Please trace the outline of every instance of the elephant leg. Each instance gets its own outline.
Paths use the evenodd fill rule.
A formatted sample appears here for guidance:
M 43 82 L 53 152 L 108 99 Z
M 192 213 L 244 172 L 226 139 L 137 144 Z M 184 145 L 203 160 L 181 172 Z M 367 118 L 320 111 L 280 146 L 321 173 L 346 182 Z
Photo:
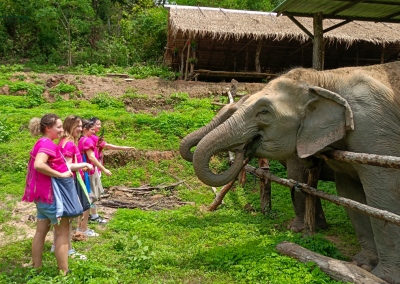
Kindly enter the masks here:
M 374 235 L 371 224 L 370 217 L 366 215 L 348 208 L 345 208 L 355 230 L 359 242 L 362 248 L 361 252 L 356 255 L 353 259 L 360 265 L 367 265 L 373 268 L 378 264 L 378 255 L 374 239 Z M 338 195 L 365 204 L 367 204 L 365 195 L 362 183 L 357 179 L 343 173 L 335 173 L 336 187 Z
M 293 208 L 296 216 L 294 220 L 288 225 L 287 229 L 291 230 L 295 232 L 301 232 L 304 228 L 305 204 L 306 196 L 304 193 L 293 190 L 292 195 L 291 194 Z M 288 178 L 298 181 L 302 183 L 307 183 L 308 179 L 308 170 L 298 156 L 294 156 L 286 160 L 287 172 Z M 320 199 L 316 197 L 316 217 L 315 215 L 316 223 L 316 227 L 323 228 L 323 229 L 327 228 L 327 224 L 325 218 Z
M 373 207 L 391 212 L 400 215 L 400 170 L 358 165 L 359 173 L 366 194 L 367 204 Z M 370 272 L 378 277 L 385 280 L 390 283 L 400 284 L 400 226 L 395 225 L 376 218 L 370 218 L 375 242 L 379 257 L 379 264 Z

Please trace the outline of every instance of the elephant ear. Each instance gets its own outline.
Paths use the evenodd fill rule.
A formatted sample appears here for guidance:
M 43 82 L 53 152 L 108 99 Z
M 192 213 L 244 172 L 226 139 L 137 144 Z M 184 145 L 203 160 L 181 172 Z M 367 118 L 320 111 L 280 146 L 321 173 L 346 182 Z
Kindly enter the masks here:
M 300 158 L 304 158 L 314 154 L 330 144 L 344 137 L 347 130 L 354 130 L 354 123 L 352 111 L 347 101 L 336 93 L 319 87 L 314 86 L 309 88 L 309 94 L 310 98 L 305 107 L 305 111 L 301 121 L 301 125 L 297 134 L 297 153 Z

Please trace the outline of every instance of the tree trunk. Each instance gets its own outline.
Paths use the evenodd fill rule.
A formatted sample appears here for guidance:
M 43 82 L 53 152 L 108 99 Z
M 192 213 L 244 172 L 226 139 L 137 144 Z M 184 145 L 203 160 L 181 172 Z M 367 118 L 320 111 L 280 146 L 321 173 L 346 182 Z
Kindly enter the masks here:
M 187 52 L 186 67 L 185 80 L 187 80 L 188 70 L 188 66 L 189 62 L 188 62 L 190 54 L 190 47 L 189 43 L 190 41 L 190 37 L 189 40 L 187 44 L 188 52 Z
M 120 23 L 119 25 L 122 15 L 122 8 L 119 12 L 117 23 L 117 30 L 116 34 L 118 38 L 119 37 L 120 29 Z
M 323 53 L 324 46 L 323 35 L 323 21 L 322 12 L 314 14 L 313 24 L 314 22 L 314 32 L 313 53 L 313 68 L 316 70 L 323 70 L 323 60 L 324 62 Z
M 257 73 L 261 73 L 260 59 L 258 58 L 260 58 L 260 54 L 262 49 L 263 40 L 261 39 L 257 48 L 256 52 L 255 61 L 256 71 Z
M 72 62 L 71 47 L 71 40 L 70 27 L 68 27 L 68 66 L 72 66 Z
M 271 180 L 263 177 L 261 177 L 260 180 L 260 201 L 262 215 L 269 211 L 272 210 L 271 197 Z M 269 168 L 269 163 L 268 159 L 259 158 L 258 161 L 258 166 L 261 168 Z M 266 170 L 269 171 L 269 169 Z
M 333 279 L 337 281 L 341 281 L 345 283 L 368 284 L 388 284 L 388 283 L 365 270 L 351 263 L 320 255 L 291 242 L 284 241 L 277 245 L 276 248 L 280 253 L 296 259 L 301 262 L 306 264 L 313 261 L 321 270 Z

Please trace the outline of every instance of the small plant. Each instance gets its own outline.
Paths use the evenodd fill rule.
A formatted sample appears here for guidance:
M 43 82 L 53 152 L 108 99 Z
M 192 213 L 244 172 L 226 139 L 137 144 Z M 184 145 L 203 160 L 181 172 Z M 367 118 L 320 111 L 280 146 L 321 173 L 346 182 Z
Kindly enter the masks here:
M 61 93 L 70 93 L 76 91 L 76 87 L 71 85 L 66 84 L 62 81 L 60 81 L 60 83 L 54 88 L 49 90 L 52 95 L 59 95 Z
M 0 142 L 5 142 L 9 140 L 11 136 L 11 134 L 9 126 L 7 123 L 7 122 L 6 118 L 0 118 Z
M 24 81 L 27 77 L 23 75 L 16 75 L 15 78 L 16 78 L 20 81 Z
M 197 43 L 195 41 L 191 41 L 189 42 L 192 49 L 194 52 L 197 48 Z
M 76 91 L 76 96 L 80 98 L 83 98 L 83 92 L 81 91 Z
M 45 85 L 43 84 L 45 84 L 44 80 L 40 79 L 35 79 L 34 83 L 37 84 Z
M 189 58 L 188 61 L 189 64 L 194 64 L 195 66 L 198 62 L 198 59 L 196 58 Z
M 55 98 L 56 102 L 59 102 L 64 101 L 64 98 L 60 95 L 56 95 Z
M 177 56 L 178 50 L 178 48 L 177 47 L 173 47 L 172 50 L 173 56 Z
M 111 96 L 110 96 L 108 92 L 104 92 L 106 93 L 100 93 L 90 100 L 91 103 L 96 104 L 101 108 L 122 108 L 124 107 L 124 103 Z
M 77 96 L 73 93 L 70 93 L 69 95 L 69 99 L 74 100 L 72 99 L 76 99 Z
M 38 77 L 36 74 L 33 74 L 29 75 L 30 78 L 35 79 Z

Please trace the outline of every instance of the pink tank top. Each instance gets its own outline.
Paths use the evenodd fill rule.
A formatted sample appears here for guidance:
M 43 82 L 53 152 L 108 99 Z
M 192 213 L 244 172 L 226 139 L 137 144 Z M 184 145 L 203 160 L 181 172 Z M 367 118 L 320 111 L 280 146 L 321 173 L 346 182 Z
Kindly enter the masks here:
M 86 151 L 90 149 L 93 150 L 95 155 L 96 159 L 98 159 L 97 154 L 96 148 L 94 143 L 93 140 L 88 137 L 83 137 L 85 136 L 81 137 L 79 141 L 78 146 L 79 151 L 83 158 L 83 156 L 85 156 L 86 162 L 91 164 L 94 167 L 93 163 L 89 160 L 87 156 Z M 94 171 L 94 170 L 91 171 L 87 173 L 90 175 L 91 175 L 95 172 Z
M 65 156 L 63 157 L 68 157 L 72 158 L 72 163 L 81 163 L 83 162 L 81 154 L 77 146 L 71 141 L 65 141 L 65 139 L 62 139 L 59 144 L 58 147 L 59 151 Z M 84 177 L 84 175 L 82 171 L 80 169 L 79 172 L 81 175 L 83 179 Z M 75 172 L 73 172 L 74 178 L 75 176 Z M 76 161 L 75 159 L 76 156 Z

